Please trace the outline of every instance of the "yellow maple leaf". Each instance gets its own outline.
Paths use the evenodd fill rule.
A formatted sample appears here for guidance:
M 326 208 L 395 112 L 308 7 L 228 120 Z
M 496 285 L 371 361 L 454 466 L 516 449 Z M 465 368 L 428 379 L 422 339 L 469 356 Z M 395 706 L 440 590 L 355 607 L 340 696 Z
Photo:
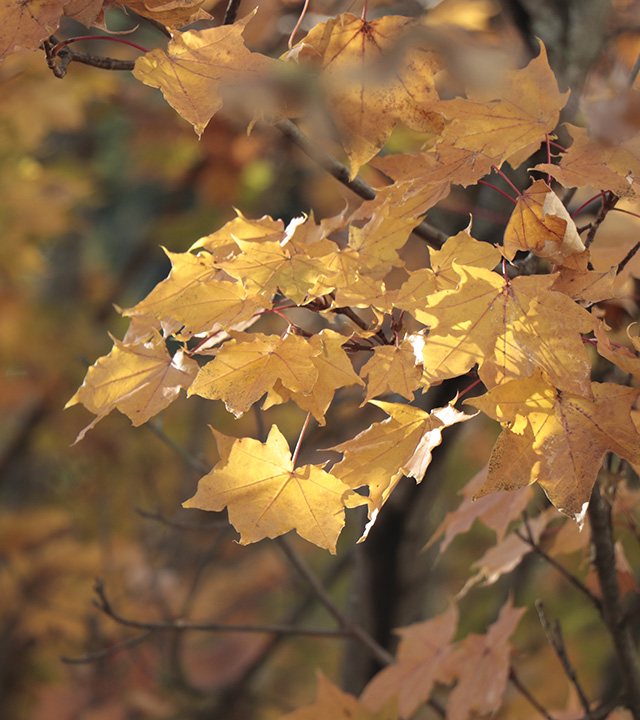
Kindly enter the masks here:
M 341 346 L 348 340 L 345 336 L 329 329 L 325 329 L 319 333 L 311 337 L 308 342 L 314 353 L 312 361 L 318 372 L 318 378 L 309 393 L 294 392 L 288 389 L 278 380 L 270 391 L 263 405 L 263 409 L 286 402 L 291 399 L 302 409 L 312 413 L 321 426 L 325 424 L 325 414 L 329 407 L 338 388 L 355 384 L 364 385 L 363 381 L 354 371 L 351 362 Z
M 507 380 L 531 375 L 536 367 L 544 369 L 559 388 L 589 395 L 591 365 L 580 334 L 592 330 L 593 320 L 589 313 L 563 294 L 548 290 L 556 276 L 522 276 L 509 280 L 487 269 L 458 266 L 454 264 L 461 278 L 457 289 L 443 290 L 426 298 L 425 308 L 413 310 L 414 317 L 430 327 L 424 346 L 423 361 L 426 382 L 434 383 L 466 373 L 478 362 L 480 378 L 489 388 Z
M 430 250 L 431 267 L 413 271 L 397 292 L 394 302 L 394 306 L 410 312 L 424 307 L 426 297 L 440 290 L 457 288 L 460 277 L 453 264 L 484 268 L 491 271 L 499 262 L 501 257 L 500 251 L 491 244 L 477 241 L 471 236 L 469 228 L 447 239 L 440 250 Z
M 125 310 L 123 314 L 130 317 L 145 315 L 163 321 L 172 320 L 184 326 L 183 335 L 210 333 L 222 328 L 226 330 L 248 320 L 268 305 L 268 301 L 255 296 L 248 297 L 247 292 L 240 283 L 229 280 L 227 275 L 216 266 L 208 253 L 202 253 L 196 256 L 190 253 L 172 253 L 165 250 L 172 264 L 172 269 L 168 277 L 157 285 L 146 298 L 132 308 Z
M 319 67 L 329 110 L 343 137 L 343 143 L 351 164 L 351 177 L 382 148 L 398 120 L 415 130 L 437 132 L 443 127 L 439 113 L 432 112 L 431 106 L 438 98 L 435 88 L 434 75 L 442 68 L 437 54 L 419 44 L 418 28 L 412 18 L 389 16 L 367 21 L 345 12 L 338 17 L 316 25 L 303 40 L 290 51 L 288 58 Z
M 127 0 L 121 3 L 142 16 L 158 22 L 170 28 L 179 28 L 201 20 L 212 20 L 212 16 L 200 8 L 204 0 Z
M 374 348 L 373 355 L 360 370 L 360 376 L 368 378 L 367 387 L 367 394 L 363 404 L 367 402 L 374 397 L 386 393 L 397 393 L 409 400 L 413 400 L 415 390 L 420 386 L 423 371 L 412 346 L 408 340 L 404 340 L 399 346 L 380 346 Z
M 228 222 L 220 229 L 196 241 L 188 250 L 192 252 L 196 250 L 205 250 L 211 254 L 216 261 L 221 261 L 237 254 L 239 249 L 235 239 L 251 241 L 255 243 L 270 241 L 279 242 L 284 238 L 285 226 L 282 220 L 275 220 L 266 215 L 258 219 L 249 219 L 244 217 L 240 211 L 236 210 L 238 217 Z
M 166 50 L 156 49 L 137 59 L 133 73 L 136 78 L 145 84 L 160 89 L 168 103 L 184 118 L 193 125 L 197 134 L 201 135 L 211 118 L 223 105 L 223 92 L 232 90 L 235 98 L 249 94 L 254 96 L 260 85 L 265 83 L 277 65 L 276 61 L 258 53 L 252 53 L 245 47 L 241 34 L 254 12 L 232 25 L 175 33 Z
M 531 251 L 540 257 L 545 258 L 555 265 L 568 267 L 581 272 L 587 271 L 590 255 L 578 233 L 575 223 L 558 197 L 544 181 L 538 179 L 518 197 L 516 205 L 505 230 L 504 239 L 504 254 L 507 259 L 512 260 L 517 251 Z
M 215 358 L 201 368 L 188 393 L 211 399 L 222 399 L 230 412 L 239 417 L 279 381 L 288 389 L 298 393 L 311 393 L 318 378 L 318 371 L 311 358 L 320 353 L 320 349 L 312 347 L 304 338 L 289 334 L 282 338 L 276 335 L 271 336 L 258 333 L 231 333 L 232 340 L 228 341 L 218 350 Z
M 354 438 L 331 448 L 344 454 L 344 459 L 332 468 L 331 472 L 354 489 L 369 486 L 369 513 L 371 520 L 367 532 L 375 520 L 380 509 L 386 501 L 403 474 L 420 482 L 430 462 L 433 448 L 441 444 L 443 428 L 468 420 L 471 416 L 457 410 L 451 405 L 435 409 L 428 413 L 413 406 L 373 400 L 369 401 L 391 416 L 384 421 L 373 424 Z
M 612 451 L 633 463 L 640 463 L 640 436 L 631 418 L 630 412 L 640 390 L 609 383 L 592 383 L 593 399 L 558 390 L 546 379 L 541 371 L 536 371 L 532 377 L 522 380 L 514 380 L 490 390 L 486 395 L 466 401 L 506 426 L 492 450 L 487 480 L 475 497 L 499 490 L 512 490 L 537 482 L 544 490 L 552 504 L 561 511 L 581 523 L 584 517 L 596 476 L 606 452 Z
M 146 342 L 126 344 L 114 339 L 114 347 L 108 355 L 100 358 L 89 369 L 82 385 L 64 407 L 68 408 L 80 402 L 98 417 L 81 431 L 75 441 L 81 440 L 88 431 L 115 408 L 129 417 L 134 426 L 139 426 L 169 405 L 177 396 L 180 390 L 190 386 L 198 370 L 197 363 L 178 350 L 173 357 L 168 352 L 163 338 L 157 332 Z
M 274 538 L 292 530 L 310 542 L 335 553 L 337 539 L 344 525 L 344 504 L 349 496 L 357 505 L 361 500 L 347 485 L 317 466 L 307 465 L 294 469 L 288 443 L 277 426 L 273 425 L 265 443 L 249 438 L 233 439 L 213 429 L 221 458 L 211 471 L 200 480 L 196 494 L 184 503 L 184 507 L 213 511 L 220 511 L 227 508 L 230 522 L 241 535 L 240 544 L 249 544 L 265 538 Z
M 249 239 L 233 238 L 241 252 L 229 260 L 219 262 L 219 266 L 232 276 L 241 280 L 249 293 L 266 295 L 270 296 L 278 290 L 297 304 L 302 304 L 308 296 L 313 296 L 320 274 L 327 283 L 331 281 L 331 272 L 327 266 L 327 258 L 336 252 L 337 244 L 326 238 L 306 238 L 306 228 L 311 218 L 296 218 L 289 225 L 279 241 L 262 240 L 257 243 Z
M 542 42 L 540 54 L 523 69 L 509 72 L 500 87 L 468 91 L 467 97 L 439 102 L 436 107 L 450 121 L 441 135 L 441 141 L 457 148 L 498 160 L 497 165 L 506 160 L 515 168 L 529 157 L 538 147 L 547 134 L 553 131 L 559 121 L 559 114 L 568 99 L 568 93 L 560 93 L 553 71 L 549 67 L 545 48 Z

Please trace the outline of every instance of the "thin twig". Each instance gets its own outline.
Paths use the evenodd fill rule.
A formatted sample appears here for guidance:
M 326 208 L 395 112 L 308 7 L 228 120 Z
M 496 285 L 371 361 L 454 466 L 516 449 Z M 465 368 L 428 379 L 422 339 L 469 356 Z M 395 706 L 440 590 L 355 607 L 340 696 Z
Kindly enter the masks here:
M 616 275 L 620 274 L 626 266 L 636 254 L 640 248 L 640 241 L 631 248 L 624 258 L 619 264 L 616 273 Z
M 614 208 L 619 199 L 615 194 L 610 193 L 603 198 L 602 206 L 598 215 L 593 222 L 585 241 L 585 247 L 589 248 L 594 239 L 599 227 L 606 217 L 609 211 Z
M 587 716 L 590 710 L 590 704 L 577 678 L 577 674 L 569 658 L 559 624 L 556 620 L 552 629 L 546 615 L 542 602 L 538 599 L 535 604 L 541 624 L 549 642 L 561 663 L 565 673 L 577 692 L 579 700 Z
M 61 656 L 60 660 L 65 663 L 70 664 L 83 664 L 97 661 L 113 655 L 123 650 L 127 650 L 140 644 L 156 632 L 155 630 L 149 630 L 137 636 L 121 643 L 98 651 L 86 654 L 82 656 L 73 658 L 65 656 Z
M 75 50 L 65 47 L 57 55 L 61 60 L 61 65 L 58 67 L 59 75 L 54 71 L 57 77 L 64 77 L 68 65 L 72 62 L 77 62 L 102 69 L 121 71 L 132 71 L 135 66 L 135 61 L 125 60 L 93 55 Z
M 640 668 L 638 662 L 637 652 L 629 624 L 622 607 L 616 567 L 611 512 L 611 508 L 601 493 L 599 483 L 595 482 L 588 509 L 591 531 L 592 561 L 597 573 L 601 590 L 604 619 L 613 641 L 620 674 L 625 691 L 627 705 L 635 720 L 640 720 Z
M 179 618 L 171 621 L 141 621 L 124 617 L 114 609 L 107 597 L 103 581 L 97 578 L 95 588 L 98 598 L 94 603 L 104 614 L 110 617 L 120 625 L 152 631 L 182 631 L 231 632 L 255 633 L 333 638 L 343 638 L 348 637 L 352 634 L 348 629 L 338 630 L 319 628 L 305 628 L 274 624 L 258 624 L 254 625 L 244 624 L 233 624 L 217 622 L 189 622 Z
M 282 120 L 275 124 L 277 128 L 315 162 L 348 188 L 365 200 L 371 200 L 375 198 L 377 192 L 367 183 L 357 177 L 351 180 L 349 169 L 330 154 L 310 140 L 291 120 Z M 432 247 L 439 249 L 447 239 L 447 235 L 428 223 L 424 221 L 412 231 Z
M 520 681 L 516 674 L 512 666 L 509 672 L 509 679 L 511 682 L 525 699 L 547 720 L 554 720 L 550 714 Z
M 222 520 L 203 523 L 192 523 L 184 521 L 178 521 L 170 519 L 163 515 L 158 511 L 151 511 L 145 510 L 137 506 L 134 511 L 143 518 L 157 521 L 169 527 L 182 530 L 193 530 L 202 531 L 224 529 L 228 529 L 230 526 L 228 520 Z
M 197 472 L 202 475 L 209 473 L 210 469 L 206 466 L 190 453 L 184 449 L 168 436 L 155 421 L 149 421 L 144 425 L 147 427 L 170 448 L 184 460 L 184 462 Z
M 525 515 L 523 522 L 526 532 L 526 536 L 518 530 L 515 531 L 519 538 L 531 547 L 534 552 L 543 559 L 557 571 L 569 582 L 588 598 L 593 605 L 602 613 L 602 608 L 600 600 L 578 579 L 552 557 L 545 552 L 534 539 L 528 521 Z
M 312 589 L 320 601 L 326 608 L 338 621 L 347 634 L 358 640 L 363 646 L 367 648 L 373 657 L 386 666 L 395 663 L 395 658 L 359 625 L 353 623 L 346 614 L 342 611 L 328 594 L 322 585 L 311 571 L 283 537 L 277 537 L 276 541 L 289 561 L 302 576 Z
M 640 71 L 640 54 L 639 54 L 631 70 L 628 80 L 628 86 L 631 87 L 633 86 L 637 78 Z

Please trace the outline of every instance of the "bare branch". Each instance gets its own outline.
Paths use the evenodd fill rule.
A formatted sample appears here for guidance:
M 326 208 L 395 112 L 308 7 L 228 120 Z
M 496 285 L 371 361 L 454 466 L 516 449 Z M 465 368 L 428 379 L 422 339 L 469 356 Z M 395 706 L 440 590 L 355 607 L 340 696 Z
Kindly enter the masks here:
M 357 177 L 350 181 L 349 169 L 330 154 L 310 140 L 294 123 L 288 120 L 282 120 L 275 124 L 277 128 L 315 162 L 348 188 L 365 200 L 375 199 L 376 191 L 367 183 Z M 424 221 L 414 229 L 413 233 L 424 240 L 429 246 L 439 249 L 447 239 L 447 235 L 425 221 Z
M 240 6 L 241 0 L 230 0 L 227 6 L 222 24 L 225 25 L 229 25 L 234 23 L 237 17 L 238 11 Z
M 328 611 L 334 616 L 345 630 L 347 635 L 352 636 L 368 649 L 372 656 L 384 665 L 389 665 L 395 663 L 395 658 L 387 650 L 377 643 L 375 639 L 360 626 L 353 623 L 343 611 L 336 604 L 312 572 L 284 538 L 278 537 L 276 541 L 289 561 L 302 576 Z
M 539 702 L 520 681 L 513 667 L 511 667 L 509 673 L 509 680 L 530 704 L 547 720 L 554 720 L 547 710 Z
M 588 598 L 593 605 L 602 613 L 602 608 L 600 600 L 576 577 L 572 574 L 552 557 L 545 552 L 534 539 L 526 516 L 524 516 L 523 521 L 526 532 L 526 535 L 517 530 L 515 532 L 517 536 L 531 547 L 533 551 L 558 572 L 569 582 Z
M 576 671 L 569 658 L 559 624 L 556 620 L 552 629 L 546 615 L 542 602 L 538 600 L 535 604 L 540 620 L 541 624 L 549 642 L 561 663 L 565 673 L 577 692 L 580 702 L 588 717 L 590 710 L 590 704 L 578 680 Z
M 589 247 L 595 238 L 597 231 L 607 215 L 609 211 L 613 209 L 617 203 L 619 199 L 615 194 L 610 193 L 603 198 L 602 206 L 598 215 L 591 225 L 589 232 L 585 241 L 585 247 Z
M 144 518 L 157 521 L 169 527 L 181 530 L 209 530 L 228 529 L 230 526 L 227 520 L 214 521 L 207 523 L 191 523 L 183 521 L 178 521 L 170 519 L 163 515 L 158 511 L 148 511 L 136 506 L 135 510 L 137 514 Z
M 83 664 L 97 661 L 113 655 L 121 651 L 129 649 L 140 644 L 154 634 L 155 630 L 148 630 L 142 634 L 116 645 L 91 653 L 75 658 L 65 656 L 61 656 L 61 661 L 68 664 Z
M 640 671 L 636 649 L 629 624 L 622 607 L 616 567 L 611 512 L 611 508 L 601 493 L 599 483 L 595 483 L 588 510 L 591 529 L 592 561 L 598 576 L 602 596 L 603 616 L 613 641 L 619 670 L 626 696 L 627 705 L 635 720 L 640 720 Z
M 114 609 L 107 597 L 103 581 L 97 578 L 95 588 L 98 598 L 94 603 L 104 614 L 110 617 L 120 625 L 152 631 L 182 631 L 231 632 L 255 633 L 334 638 L 344 638 L 353 634 L 347 630 L 335 630 L 319 628 L 305 628 L 282 625 L 275 625 L 263 624 L 259 625 L 237 624 L 214 622 L 189 622 L 179 618 L 172 621 L 140 621 L 124 617 Z
M 624 258 L 619 264 L 616 273 L 617 275 L 621 273 L 626 266 L 633 258 L 640 249 L 640 241 L 631 248 Z

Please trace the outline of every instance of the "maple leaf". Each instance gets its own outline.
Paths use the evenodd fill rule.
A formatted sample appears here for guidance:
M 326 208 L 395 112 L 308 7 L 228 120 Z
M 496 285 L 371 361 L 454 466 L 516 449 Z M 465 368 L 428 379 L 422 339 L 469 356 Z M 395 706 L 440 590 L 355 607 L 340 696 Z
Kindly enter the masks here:
M 368 378 L 366 397 L 362 404 L 364 404 L 374 397 L 389 392 L 401 395 L 409 400 L 413 400 L 414 391 L 419 387 L 422 377 L 422 367 L 416 363 L 416 356 L 413 348 L 409 340 L 405 340 L 398 346 L 382 346 L 374 348 L 373 355 L 367 362 L 360 371 L 360 376 Z
M 430 250 L 430 268 L 422 268 L 410 273 L 409 279 L 405 281 L 395 296 L 394 305 L 411 313 L 424 307 L 425 298 L 440 290 L 457 288 L 460 277 L 453 264 L 489 269 L 493 269 L 500 261 L 500 251 L 491 244 L 477 241 L 471 236 L 469 228 L 447 239 L 440 250 Z
M 423 359 L 425 381 L 432 384 L 467 372 L 478 362 L 480 377 L 488 387 L 519 377 L 527 377 L 538 367 L 544 369 L 559 388 L 589 395 L 591 364 L 579 333 L 591 331 L 593 324 L 590 314 L 563 294 L 549 290 L 556 276 L 522 276 L 509 280 L 485 269 L 454 265 L 460 277 L 459 287 L 434 293 L 425 299 L 426 308 L 413 310 L 414 317 L 431 328 L 424 344 Z
M 459 535 L 468 531 L 476 520 L 480 520 L 485 526 L 493 530 L 496 534 L 496 539 L 498 543 L 502 541 L 511 522 L 520 517 L 532 496 L 531 488 L 527 486 L 511 493 L 500 493 L 490 494 L 475 498 L 476 493 L 486 481 L 488 465 L 469 481 L 461 492 L 463 500 L 455 511 L 447 513 L 445 518 L 430 539 L 426 547 L 431 546 L 439 537 L 444 536 L 439 548 L 439 554 L 444 553 L 452 541 Z
M 317 284 L 319 276 L 323 276 L 325 284 L 331 282 L 331 272 L 327 266 L 327 260 L 336 250 L 336 244 L 326 238 L 306 237 L 308 218 L 296 218 L 289 225 L 279 241 L 268 241 L 261 238 L 258 243 L 248 239 L 234 238 L 240 252 L 229 260 L 219 262 L 219 266 L 231 276 L 242 280 L 249 293 L 271 295 L 278 290 L 297 304 L 302 304 Z
M 504 239 L 504 254 L 507 259 L 512 260 L 518 250 L 531 251 L 540 257 L 546 258 L 555 265 L 568 267 L 583 272 L 587 270 L 590 255 L 578 233 L 574 221 L 558 197 L 544 181 L 538 179 L 526 190 L 519 195 L 516 205 L 505 230 Z
M 149 18 L 170 28 L 179 28 L 201 20 L 211 20 L 212 16 L 199 7 L 203 4 L 203 0 L 127 0 L 121 3 L 143 17 Z
M 598 470 L 606 453 L 612 451 L 633 463 L 640 462 L 640 436 L 629 414 L 640 390 L 607 383 L 592 383 L 593 399 L 559 391 L 538 370 L 531 378 L 511 381 L 491 390 L 486 395 L 466 401 L 507 426 L 498 439 L 492 452 L 487 480 L 475 497 L 500 490 L 514 490 L 537 481 L 554 506 L 580 523 L 584 517 Z
M 597 350 L 600 355 L 616 365 L 626 372 L 637 378 L 640 377 L 640 357 L 636 354 L 627 348 L 622 346 L 614 349 L 606 333 L 603 321 L 598 321 L 595 326 L 595 335 L 597 342 Z M 637 352 L 640 352 L 640 338 L 628 336 Z
M 458 620 L 458 610 L 453 604 L 447 611 L 429 620 L 394 630 L 400 638 L 397 654 L 397 662 L 376 674 L 365 688 L 361 696 L 362 703 L 374 710 L 378 710 L 395 697 L 398 696 L 398 708 L 400 717 L 408 719 L 429 698 L 434 685 L 442 679 L 442 665 L 453 648 L 452 642 L 456 631 Z
M 0 36 L 0 61 L 17 50 L 22 48 L 32 50 L 37 49 L 43 40 L 50 36 L 57 29 L 60 18 L 69 0 L 5 0 L 0 11 L 0 23 L 2 23 L 2 32 Z
M 565 125 L 573 141 L 568 150 L 561 155 L 559 164 L 542 163 L 535 166 L 535 169 L 549 174 L 566 187 L 580 187 L 591 186 L 595 188 L 610 190 L 620 197 L 636 193 L 637 183 L 631 169 L 637 165 L 637 160 L 630 164 L 630 154 L 624 145 L 605 143 L 589 136 L 587 130 L 570 124 Z
M 437 132 L 442 128 L 441 117 L 430 108 L 438 98 L 433 75 L 442 68 L 437 54 L 416 44 L 417 28 L 413 19 L 399 16 L 387 16 L 370 21 L 346 13 L 317 25 L 287 55 L 303 63 L 316 65 L 322 72 L 321 79 L 327 98 L 327 105 L 343 138 L 344 146 L 351 163 L 351 177 L 382 148 L 398 120 L 415 130 Z
M 302 409 L 312 413 L 316 419 L 322 426 L 326 423 L 324 417 L 338 388 L 355 384 L 364 385 L 363 381 L 355 372 L 349 358 L 342 348 L 347 339 L 335 331 L 325 329 L 318 334 L 311 337 L 308 341 L 313 353 L 312 362 L 318 373 L 318 378 L 309 393 L 295 392 L 288 389 L 278 380 L 271 389 L 263 405 L 263 409 L 286 402 L 291 399 Z
M 604 272 L 593 271 L 581 272 L 564 267 L 559 269 L 558 278 L 551 287 L 552 290 L 563 293 L 575 300 L 580 300 L 594 303 L 611 298 L 616 295 L 615 287 L 617 265 Z
M 238 217 L 228 222 L 220 229 L 199 239 L 189 249 L 190 253 L 196 250 L 205 250 L 211 254 L 215 261 L 221 261 L 233 256 L 239 252 L 236 240 L 251 241 L 255 243 L 270 241 L 281 242 L 285 235 L 285 226 L 282 220 L 275 220 L 266 215 L 258 219 L 248 219 L 240 211 L 236 210 Z
M 354 438 L 329 449 L 344 453 L 344 459 L 333 467 L 331 472 L 354 489 L 369 486 L 370 528 L 378 513 L 403 474 L 420 482 L 431 460 L 433 449 L 441 443 L 443 428 L 468 420 L 471 416 L 457 410 L 451 405 L 435 409 L 428 413 L 413 406 L 379 401 L 369 401 L 391 416 L 385 420 L 373 424 Z
M 500 708 L 508 680 L 511 649 L 509 640 L 526 609 L 514 607 L 510 597 L 503 607 L 497 620 L 488 629 L 485 635 L 471 634 L 458 643 L 444 661 L 442 670 L 452 678 L 457 678 L 457 683 L 448 699 L 447 708 L 447 720 L 467 720 L 473 711 L 480 715 L 490 715 Z
M 278 427 L 273 424 L 265 444 L 251 438 L 233 439 L 213 429 L 221 459 L 207 475 L 200 479 L 196 494 L 184 503 L 184 507 L 213 511 L 220 511 L 227 507 L 230 522 L 241 535 L 240 544 L 254 543 L 266 537 L 273 538 L 293 530 L 310 542 L 335 553 L 337 539 L 344 525 L 344 502 L 351 498 L 354 505 L 365 501 L 336 477 L 313 465 L 294 468 L 288 444 Z
M 279 720 L 396 720 L 398 715 L 393 702 L 375 711 L 370 710 L 353 696 L 343 692 L 325 678 L 323 674 L 318 671 L 317 697 L 316 702 L 312 705 L 301 708 L 280 718 Z
M 456 597 L 459 599 L 467 595 L 471 588 L 478 584 L 487 586 L 495 583 L 504 575 L 514 570 L 526 555 L 532 551 L 532 545 L 523 539 L 522 532 L 511 532 L 488 550 L 481 559 L 473 563 L 472 568 L 477 570 L 476 574 L 470 577 Z M 554 510 L 550 510 L 527 522 L 527 535 L 533 543 L 537 543 L 551 520 L 557 516 Z
M 97 415 L 93 422 L 81 431 L 74 442 L 80 441 L 89 430 L 115 408 L 129 417 L 134 426 L 139 426 L 169 405 L 178 396 L 180 389 L 187 389 L 194 379 L 198 369 L 197 363 L 178 350 L 173 357 L 168 352 L 164 341 L 157 332 L 147 342 L 126 344 L 114 338 L 114 347 L 108 355 L 98 359 L 88 371 L 82 386 L 66 404 L 66 409 L 80 402 L 90 411 Z
M 249 319 L 270 303 L 256 296 L 248 297 L 247 292 L 241 284 L 230 280 L 214 263 L 209 253 L 202 253 L 196 256 L 190 253 L 173 253 L 165 250 L 173 266 L 168 278 L 159 283 L 146 298 L 133 307 L 123 312 L 125 316 L 133 317 L 144 315 L 163 321 L 174 321 L 183 325 L 185 334 L 211 333 L 221 328 L 229 329 Z
M 184 118 L 193 125 L 197 134 L 201 135 L 211 118 L 223 105 L 223 91 L 233 89 L 236 97 L 242 92 L 247 93 L 249 86 L 256 88 L 267 80 L 277 65 L 276 61 L 260 54 L 250 52 L 245 46 L 241 36 L 246 25 L 252 17 L 253 13 L 233 24 L 201 30 L 191 30 L 175 34 L 169 44 L 166 52 L 156 49 L 137 59 L 133 73 L 136 78 L 145 84 L 160 89 L 168 103 Z
M 481 153 L 490 158 L 499 159 L 498 166 L 505 160 L 515 168 L 534 152 L 548 133 L 554 130 L 558 122 L 560 111 L 566 103 L 569 93 L 560 93 L 555 77 L 549 66 L 545 46 L 541 43 L 540 54 L 523 69 L 509 72 L 499 88 L 468 91 L 465 99 L 460 98 L 439 102 L 436 107 L 449 121 L 441 135 L 441 141 L 459 149 L 467 150 L 471 153 Z
M 311 359 L 322 351 L 312 346 L 302 337 L 289 334 L 283 338 L 256 333 L 252 334 L 230 332 L 232 339 L 224 344 L 216 353 L 216 358 L 202 367 L 189 390 L 189 396 L 194 394 L 211 399 L 222 399 L 230 412 L 239 417 L 279 381 L 292 392 L 310 394 L 318 379 L 318 370 Z

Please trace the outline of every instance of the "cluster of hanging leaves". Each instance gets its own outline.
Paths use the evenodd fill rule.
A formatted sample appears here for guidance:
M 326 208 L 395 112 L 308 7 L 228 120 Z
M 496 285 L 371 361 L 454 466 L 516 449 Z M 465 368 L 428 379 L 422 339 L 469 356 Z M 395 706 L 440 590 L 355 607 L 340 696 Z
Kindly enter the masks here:
M 293 402 L 323 426 L 336 393 L 349 386 L 359 391 L 364 416 L 372 404 L 389 416 L 330 449 L 342 455 L 338 462 L 300 465 L 281 430 L 274 424 L 266 439 L 234 438 L 213 429 L 220 459 L 184 506 L 214 511 L 226 510 L 244 545 L 294 531 L 307 540 L 334 553 L 347 510 L 365 505 L 371 526 L 403 476 L 421 481 L 446 428 L 475 417 L 460 408 L 464 403 L 502 424 L 485 473 L 474 482 L 457 513 L 442 525 L 443 549 L 478 517 L 498 533 L 494 557 L 484 556 L 468 585 L 491 582 L 517 563 L 527 549 L 506 528 L 529 501 L 531 484 L 538 483 L 557 510 L 582 524 L 596 476 L 607 452 L 640 466 L 640 441 L 634 408 L 639 392 L 627 379 L 640 377 L 640 343 L 630 330 L 629 348 L 612 342 L 600 308 L 619 294 L 618 266 L 593 270 L 591 246 L 599 224 L 579 229 L 561 199 L 563 188 L 596 188 L 611 208 L 619 197 L 635 199 L 640 171 L 640 136 L 636 130 L 614 137 L 569 125 L 570 146 L 559 146 L 554 135 L 569 94 L 560 91 L 543 47 L 526 67 L 506 72 L 495 84 L 468 88 L 462 96 L 441 100 L 436 87 L 446 63 L 422 20 L 390 15 L 370 21 L 345 13 L 316 26 L 286 54 L 276 59 L 248 50 L 242 35 L 252 16 L 214 28 L 193 0 L 169 3 L 146 0 L 125 5 L 173 30 L 168 47 L 143 54 L 132 72 L 140 82 L 156 88 L 199 135 L 222 106 L 246 115 L 247 124 L 304 118 L 314 102 L 328 108 L 354 177 L 369 162 L 390 180 L 359 208 L 317 221 L 311 214 L 286 223 L 278 219 L 237 217 L 180 253 L 167 252 L 172 272 L 136 305 L 121 311 L 131 325 L 109 354 L 97 360 L 68 405 L 80 403 L 96 416 L 78 439 L 115 408 L 139 426 L 163 410 L 181 393 L 219 401 L 237 418 L 262 401 L 262 408 Z M 509 673 L 509 639 L 523 613 L 508 602 L 486 635 L 456 641 L 456 607 L 424 623 L 403 629 L 396 663 L 375 676 L 358 701 L 320 679 L 317 704 L 287 717 L 410 717 L 438 684 L 454 684 L 446 717 L 457 720 L 498 710 Z M 504 236 L 485 243 L 473 238 L 473 225 L 440 243 L 433 240 L 428 268 L 408 269 L 401 250 L 426 213 L 448 196 L 453 186 L 474 186 L 496 171 L 506 176 L 546 145 L 549 161 L 535 166 L 528 186 L 517 188 Z M 105 27 L 103 2 L 13 0 L 3 6 L 0 56 L 37 47 L 54 32 L 63 14 L 88 26 Z M 427 412 L 412 404 L 417 394 L 455 378 L 462 396 L 478 380 L 487 391 L 468 400 L 452 391 L 449 404 Z M 378 156 L 398 122 L 431 138 L 418 154 Z M 593 381 L 593 365 L 620 368 L 621 383 Z M 265 334 L 255 328 L 266 314 L 283 318 L 281 334 Z M 529 524 L 530 538 L 538 538 L 554 514 L 546 511 Z M 533 275 L 525 270 L 524 256 L 536 258 Z M 633 108 L 638 90 L 629 89 L 624 101 Z M 205 29 L 179 29 L 201 19 Z M 392 393 L 407 402 L 381 400 Z

